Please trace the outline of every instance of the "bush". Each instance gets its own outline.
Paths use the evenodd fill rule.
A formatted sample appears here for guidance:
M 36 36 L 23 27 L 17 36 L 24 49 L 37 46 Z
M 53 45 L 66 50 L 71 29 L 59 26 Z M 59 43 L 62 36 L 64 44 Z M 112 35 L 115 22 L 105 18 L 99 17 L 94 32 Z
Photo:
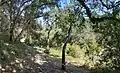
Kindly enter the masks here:
M 66 46 L 67 50 L 67 52 L 66 53 L 71 56 L 75 58 L 83 58 L 84 56 L 84 52 L 80 47 L 79 45 L 75 44 L 69 45 L 71 44 L 67 44 L 67 48 Z
M 4 63 L 3 62 L 5 63 L 15 59 L 15 57 L 20 57 L 25 54 L 22 53 L 24 53 L 24 49 L 20 49 L 14 44 L 7 43 L 1 40 L 0 41 L 0 63 Z M 19 45 L 20 45 L 20 44 L 19 43 Z
M 99 54 L 103 48 L 102 46 L 97 43 L 95 39 L 91 39 L 90 41 L 86 41 L 83 46 L 82 48 L 85 50 L 86 64 L 87 65 L 89 65 L 89 67 L 93 67 L 98 63 L 99 63 L 100 58 L 99 55 Z
M 62 52 L 61 48 L 57 47 L 55 48 L 50 48 L 50 55 L 51 55 L 55 57 L 61 57 L 62 53 Z
M 49 54 L 50 54 L 50 50 L 49 49 L 46 49 L 45 48 L 44 53 Z

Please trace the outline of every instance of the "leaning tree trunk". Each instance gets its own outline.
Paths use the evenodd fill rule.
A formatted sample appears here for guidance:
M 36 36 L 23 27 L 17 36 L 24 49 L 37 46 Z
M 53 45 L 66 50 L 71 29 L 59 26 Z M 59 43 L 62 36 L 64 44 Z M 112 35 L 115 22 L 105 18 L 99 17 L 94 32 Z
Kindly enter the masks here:
M 45 51 L 44 52 L 48 54 L 50 53 L 50 33 L 52 29 L 51 25 L 49 31 L 48 29 L 47 38 L 47 47 Z
M 71 27 L 71 24 L 68 30 L 67 35 L 65 38 L 62 51 L 62 70 L 66 70 L 66 68 L 65 65 L 66 67 L 65 62 L 65 51 L 67 43 L 70 37 L 70 33 L 72 25 Z
M 14 40 L 14 36 L 15 24 L 15 20 L 12 20 L 11 24 L 10 25 L 10 37 L 9 39 L 13 44 Z
M 14 1 L 10 1 L 10 11 L 9 9 L 10 17 L 10 30 L 9 34 L 10 34 L 9 38 L 10 42 L 14 43 L 13 42 L 14 36 L 15 22 L 16 20 L 14 12 L 15 12 L 13 9 L 13 7 Z
M 10 38 L 9 38 L 11 42 L 14 42 L 14 33 L 15 25 L 15 21 L 13 19 L 13 24 L 11 21 L 10 28 Z
M 13 28 L 10 28 L 10 41 L 13 42 L 13 34 L 14 36 L 13 32 Z

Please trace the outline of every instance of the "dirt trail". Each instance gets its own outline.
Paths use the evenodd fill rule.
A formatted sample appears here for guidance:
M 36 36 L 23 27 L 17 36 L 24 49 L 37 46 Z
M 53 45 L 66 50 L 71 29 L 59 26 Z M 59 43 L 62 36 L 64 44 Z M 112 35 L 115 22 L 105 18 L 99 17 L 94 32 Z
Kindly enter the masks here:
M 28 46 L 27 45 L 25 50 L 24 50 L 25 52 L 25 56 L 24 56 L 20 58 L 15 58 L 17 59 L 9 63 L 5 63 L 7 64 L 5 65 L 0 66 L 0 73 L 89 73 L 88 69 L 84 68 L 81 68 L 77 66 L 73 65 L 69 63 L 69 65 L 68 63 L 66 68 L 68 69 L 66 71 L 62 71 L 61 68 L 61 61 L 60 59 L 51 57 L 48 55 L 39 50 L 40 51 L 37 51 L 34 49 Z

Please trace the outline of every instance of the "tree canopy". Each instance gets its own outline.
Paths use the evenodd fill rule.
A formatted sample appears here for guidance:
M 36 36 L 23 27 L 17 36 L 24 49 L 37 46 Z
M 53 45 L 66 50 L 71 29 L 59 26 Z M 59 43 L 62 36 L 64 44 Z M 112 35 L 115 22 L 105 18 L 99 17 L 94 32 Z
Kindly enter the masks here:
M 68 61 L 69 56 L 73 58 L 74 59 L 79 59 L 84 61 L 84 65 L 82 66 L 88 66 L 88 69 L 93 71 L 93 73 L 98 69 L 98 73 L 100 72 L 106 73 L 107 70 L 112 72 L 116 71 L 117 73 L 120 72 L 120 31 L 120 1 L 118 0 L 0 0 L 0 53 L 0 58 L 7 61 L 7 59 L 12 58 L 13 55 L 15 60 L 16 56 L 20 58 L 21 54 L 25 54 L 26 51 L 22 50 L 22 47 L 18 48 L 18 45 L 15 43 L 24 44 L 33 48 L 31 49 L 36 49 L 33 47 L 39 47 L 39 50 L 43 51 L 42 52 L 42 53 L 46 53 L 50 56 L 55 56 L 53 57 L 59 56 L 61 60 L 62 64 L 62 70 L 66 70 L 66 66 L 67 66 L 66 62 Z M 18 54 L 16 54 L 12 55 L 11 52 L 13 51 Z M 0 61 L 0 65 L 1 65 L 3 61 L 1 59 Z M 6 43 L 7 43 L 12 45 L 6 45 Z M 8 61 L 6 64 L 9 63 Z M 103 69 L 105 69 L 105 72 L 104 71 Z

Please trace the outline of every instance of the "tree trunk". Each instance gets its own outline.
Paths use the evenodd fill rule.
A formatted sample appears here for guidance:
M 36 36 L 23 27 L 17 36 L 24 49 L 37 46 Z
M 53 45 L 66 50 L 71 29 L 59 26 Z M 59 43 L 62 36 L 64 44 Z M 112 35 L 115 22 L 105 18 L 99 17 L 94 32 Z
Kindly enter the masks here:
M 50 39 L 49 35 L 50 37 L 50 33 L 52 29 L 52 27 L 50 27 L 50 30 L 49 28 L 47 35 L 48 33 L 47 38 L 47 50 L 46 48 L 45 53 L 49 54 L 50 52 Z
M 67 43 L 70 37 L 70 33 L 72 26 L 71 24 L 68 30 L 67 35 L 65 38 L 62 51 L 62 70 L 66 70 L 65 59 L 65 51 Z
M 15 25 L 15 21 L 11 19 L 10 30 L 10 39 L 9 37 L 11 43 L 12 42 L 13 44 L 14 40 L 13 42 L 14 38 L 14 33 Z
M 14 1 L 12 1 L 14 0 L 10 1 L 10 11 L 9 9 L 10 15 L 10 32 L 9 32 L 10 34 L 9 38 L 10 42 L 12 42 L 13 44 L 14 34 L 15 22 L 16 18 L 14 21 L 15 14 L 14 16 L 14 10 L 12 10 L 13 8 Z
M 9 37 L 10 41 L 10 42 L 14 43 L 14 33 L 15 27 L 15 23 L 14 19 L 12 24 L 11 22 L 10 29 L 10 39 Z
M 10 29 L 10 41 L 13 42 L 13 31 L 14 30 Z
M 49 35 L 51 30 L 49 30 L 48 33 L 47 44 L 47 49 L 49 50 L 50 49 L 49 46 L 49 42 L 50 40 Z
M 20 37 L 23 33 L 25 29 L 23 28 L 21 32 L 16 36 L 18 37 L 16 37 L 14 42 L 17 42 L 15 41 L 20 40 Z
M 65 51 L 67 43 L 66 41 L 63 46 L 62 55 L 62 70 L 66 70 L 65 63 Z

